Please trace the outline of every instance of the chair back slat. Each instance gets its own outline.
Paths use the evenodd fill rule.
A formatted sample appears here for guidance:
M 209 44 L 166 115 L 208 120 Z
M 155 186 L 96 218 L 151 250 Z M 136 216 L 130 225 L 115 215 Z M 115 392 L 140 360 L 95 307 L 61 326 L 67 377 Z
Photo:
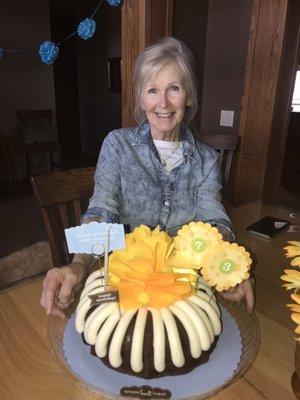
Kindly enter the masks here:
M 58 205 L 59 213 L 61 219 L 64 227 L 68 227 L 70 226 L 70 222 L 68 216 L 67 207 L 65 203 L 63 203 Z
M 232 171 L 233 155 L 235 150 L 237 149 L 238 139 L 238 135 L 228 135 L 230 134 L 224 135 L 220 134 L 212 135 L 207 135 L 201 134 L 199 136 L 199 140 L 204 143 L 212 147 L 220 153 L 220 159 L 222 171 L 223 185 L 223 193 L 228 197 L 230 181 Z
M 26 123 L 26 120 L 30 120 L 34 119 L 34 120 L 42 118 L 48 120 L 48 124 L 50 127 L 51 123 L 53 111 L 51 109 L 39 110 L 30 109 L 26 109 L 24 110 L 16 110 L 17 120 L 18 118 L 18 123 L 22 125 L 22 124 Z
M 80 219 L 83 209 L 82 204 L 87 204 L 93 192 L 94 181 L 93 179 L 95 168 L 93 167 L 56 172 L 44 175 L 36 176 L 30 178 L 34 194 L 40 207 L 51 251 L 54 266 L 61 266 L 70 263 L 72 256 L 68 253 L 66 241 L 63 229 L 80 224 Z
M 77 199 L 73 201 L 74 209 L 75 213 L 75 217 L 77 225 L 80 224 L 80 219 L 82 212 L 81 203 L 79 199 Z

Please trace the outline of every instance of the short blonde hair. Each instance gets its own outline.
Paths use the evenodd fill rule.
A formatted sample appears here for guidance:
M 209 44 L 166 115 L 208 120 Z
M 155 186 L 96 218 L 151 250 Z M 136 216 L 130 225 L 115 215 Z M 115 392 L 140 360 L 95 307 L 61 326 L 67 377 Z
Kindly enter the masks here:
M 133 73 L 134 107 L 134 117 L 138 123 L 142 122 L 147 116 L 142 108 L 141 97 L 143 87 L 162 69 L 169 64 L 173 63 L 179 68 L 179 72 L 181 76 L 183 86 L 187 93 L 188 103 L 184 118 L 185 122 L 190 122 L 194 117 L 196 113 L 198 104 L 197 97 L 197 83 L 194 68 L 194 58 L 191 52 L 183 42 L 171 37 L 166 37 L 157 43 L 146 48 L 143 51 L 137 58 L 135 62 Z

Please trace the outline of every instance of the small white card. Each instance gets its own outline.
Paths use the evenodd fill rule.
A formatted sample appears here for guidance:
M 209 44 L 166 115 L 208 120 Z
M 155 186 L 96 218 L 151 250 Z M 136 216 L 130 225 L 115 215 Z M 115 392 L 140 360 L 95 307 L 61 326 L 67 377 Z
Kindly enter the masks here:
M 69 253 L 82 254 L 82 253 L 89 254 L 95 253 L 96 254 L 101 254 L 104 250 L 107 228 L 109 227 L 109 251 L 126 248 L 125 239 L 124 226 L 121 224 L 116 224 L 101 222 L 101 223 L 93 221 L 93 222 L 70 228 L 65 230 L 65 232 Z

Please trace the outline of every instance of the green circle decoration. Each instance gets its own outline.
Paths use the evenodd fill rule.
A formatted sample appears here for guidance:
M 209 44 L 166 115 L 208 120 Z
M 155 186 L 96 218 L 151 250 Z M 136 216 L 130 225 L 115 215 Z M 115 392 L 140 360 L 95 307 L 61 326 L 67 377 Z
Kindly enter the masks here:
M 233 260 L 229 259 L 223 259 L 219 264 L 219 271 L 224 274 L 229 274 L 233 272 L 235 268 L 235 262 Z
M 192 240 L 191 245 L 192 250 L 198 253 L 202 253 L 207 247 L 207 243 L 204 239 L 200 237 L 197 237 Z

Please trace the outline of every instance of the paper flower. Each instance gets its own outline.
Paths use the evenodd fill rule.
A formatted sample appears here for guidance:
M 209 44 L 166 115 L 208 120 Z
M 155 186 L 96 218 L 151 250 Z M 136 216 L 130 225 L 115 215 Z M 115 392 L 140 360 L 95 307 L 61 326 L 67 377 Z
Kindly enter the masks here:
M 213 227 L 209 223 L 205 223 L 198 221 L 200 222 L 192 222 L 185 226 L 180 230 L 174 240 L 175 246 L 175 253 L 171 260 L 173 267 L 191 268 L 200 269 L 204 255 L 213 247 L 222 242 L 222 235 L 218 232 L 217 228 Z
M 297 291 L 300 287 L 300 272 L 295 270 L 289 269 L 284 270 L 285 274 L 280 277 L 283 281 L 287 282 L 291 282 L 283 285 L 281 285 L 287 289 L 285 290 L 297 289 Z
M 79 25 L 78 24 L 77 32 L 80 37 L 85 40 L 91 39 L 93 36 L 96 30 L 96 21 L 91 18 L 86 18 L 85 20 L 81 21 Z
M 2 59 L 4 55 L 5 52 L 3 48 L 0 48 L 0 59 Z
M 41 61 L 47 65 L 49 65 L 53 64 L 58 55 L 59 51 L 59 48 L 53 42 L 49 41 L 46 41 L 42 43 L 39 48 L 39 53 Z
M 290 245 L 289 245 L 283 248 L 286 250 L 285 256 L 288 258 L 291 258 L 296 257 L 291 261 L 291 265 L 294 266 L 300 266 L 300 242 L 298 241 L 289 241 Z
M 122 0 L 107 0 L 107 3 L 111 6 L 119 6 L 122 2 Z
M 132 231 L 134 232 L 126 236 L 126 249 L 113 252 L 109 260 L 109 285 L 113 286 L 119 291 L 119 295 L 121 308 L 127 310 L 144 306 L 149 306 L 157 308 L 166 307 L 183 298 L 192 294 L 194 290 L 192 284 L 195 284 L 195 276 L 191 274 L 174 273 L 169 265 L 168 260 L 172 244 L 172 240 L 165 232 L 161 232 L 158 228 L 152 231 L 144 225 Z
M 300 295 L 296 294 L 292 294 L 291 297 L 296 303 L 292 304 L 287 304 L 287 308 L 288 306 L 291 310 L 292 311 L 291 318 L 297 325 L 296 330 L 295 328 L 295 332 L 298 336 L 300 333 Z M 300 337 L 299 336 L 293 339 L 297 340 L 295 341 L 300 341 Z
M 282 285 L 284 287 L 288 290 L 294 289 L 294 293 L 291 295 L 292 299 L 297 303 L 295 304 L 290 304 L 286 305 L 294 312 L 291 314 L 291 318 L 297 325 L 295 331 L 299 336 L 294 340 L 300 341 L 300 295 L 297 294 L 300 288 L 300 272 L 296 270 L 290 269 L 284 269 L 285 274 L 280 277 L 282 281 L 289 282 Z M 285 253 L 286 258 L 293 258 L 290 264 L 295 267 L 297 266 L 300 267 L 300 241 L 289 241 L 289 246 L 284 247 Z
M 205 254 L 205 255 L 202 261 L 202 267 L 201 272 L 205 280 L 212 286 L 216 286 L 216 290 L 219 291 L 227 290 L 235 286 L 244 280 L 249 278 L 248 270 L 250 269 L 251 261 L 250 255 L 243 246 L 239 246 L 235 243 L 224 242 L 212 248 Z

